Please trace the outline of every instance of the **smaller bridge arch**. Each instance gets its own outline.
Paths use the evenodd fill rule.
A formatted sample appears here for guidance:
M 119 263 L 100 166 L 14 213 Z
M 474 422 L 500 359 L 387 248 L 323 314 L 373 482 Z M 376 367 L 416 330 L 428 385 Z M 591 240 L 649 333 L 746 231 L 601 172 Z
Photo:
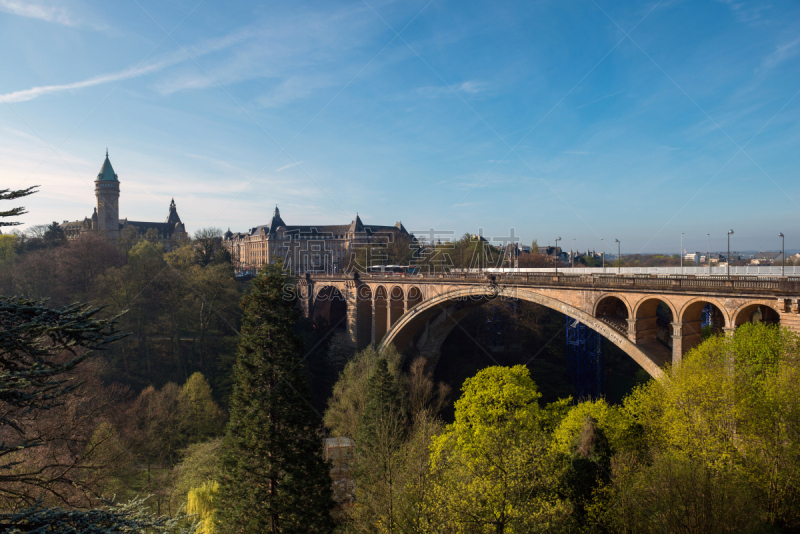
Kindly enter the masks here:
M 340 289 L 333 285 L 326 285 L 314 290 L 314 295 L 312 315 L 314 319 L 321 318 L 325 320 L 332 328 L 343 329 L 347 329 L 347 324 L 348 306 L 344 295 Z
M 702 342 L 702 330 L 703 310 L 707 305 L 711 305 L 710 318 L 710 325 L 715 335 L 730 331 L 730 318 L 723 303 L 714 298 L 698 297 L 690 300 L 684 304 L 679 312 L 678 325 L 674 338 L 678 345 L 676 353 L 682 356 Z
M 373 320 L 374 328 L 373 339 L 376 344 L 382 341 L 388 330 L 388 293 L 385 286 L 380 285 L 375 288 L 373 314 Z
M 718 317 L 723 320 L 723 324 L 719 328 L 730 328 L 730 318 L 726 310 L 724 303 L 713 297 L 704 297 L 696 297 L 684 303 L 679 310 L 678 317 L 679 321 L 686 322 L 687 318 L 694 320 L 696 316 L 699 321 L 699 315 L 705 305 L 710 304 L 719 311 Z
M 628 322 L 633 316 L 630 305 L 622 295 L 618 295 L 604 294 L 599 297 L 594 305 L 593 316 L 611 325 L 621 332 L 626 333 L 629 331 Z
M 658 303 L 662 303 L 668 307 L 674 321 L 678 316 L 678 310 L 675 305 L 670 299 L 660 296 L 646 296 L 635 303 L 633 311 L 633 317 L 640 317 L 644 313 L 650 314 L 651 310 L 654 314 L 656 310 L 656 308 L 651 309 L 650 308 L 655 300 L 657 309 Z
M 400 285 L 394 285 L 389 292 L 389 327 L 393 326 L 405 312 L 405 293 L 403 289 Z
M 406 295 L 406 311 L 411 309 L 418 304 L 423 301 L 423 294 L 421 290 L 418 286 L 412 286 L 408 288 Z
M 769 324 L 780 324 L 780 309 L 774 301 L 764 301 L 749 302 L 739 306 L 731 315 L 731 323 L 736 329 L 743 324 L 754 320 L 754 315 L 757 309 L 761 312 L 761 322 Z

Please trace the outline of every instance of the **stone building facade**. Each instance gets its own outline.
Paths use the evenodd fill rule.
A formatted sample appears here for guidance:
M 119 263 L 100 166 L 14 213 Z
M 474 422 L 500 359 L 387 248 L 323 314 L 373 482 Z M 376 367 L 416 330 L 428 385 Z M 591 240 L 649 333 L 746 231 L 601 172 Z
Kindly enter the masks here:
M 351 257 L 359 246 L 371 245 L 379 249 L 397 241 L 401 237 L 410 239 L 410 235 L 399 221 L 394 226 L 364 225 L 358 215 L 350 224 L 338 225 L 287 225 L 282 219 L 277 205 L 269 223 L 252 228 L 248 231 L 234 233 L 229 230 L 223 235 L 223 244 L 230 253 L 237 273 L 255 273 L 266 263 L 272 264 L 280 259 L 294 273 L 317 272 L 340 272 L 348 266 Z
M 164 243 L 168 250 L 173 240 L 188 239 L 188 235 L 177 211 L 173 198 L 170 204 L 166 222 L 129 221 L 127 218 L 120 220 L 119 213 L 120 181 L 111 164 L 106 151 L 106 158 L 95 181 L 95 192 L 97 204 L 91 217 L 86 217 L 82 220 L 74 221 L 64 221 L 60 226 L 68 239 L 74 239 L 84 233 L 95 231 L 103 233 L 111 239 L 118 239 L 121 233 L 132 232 L 139 236 L 146 236 L 149 230 L 154 230 L 154 239 Z

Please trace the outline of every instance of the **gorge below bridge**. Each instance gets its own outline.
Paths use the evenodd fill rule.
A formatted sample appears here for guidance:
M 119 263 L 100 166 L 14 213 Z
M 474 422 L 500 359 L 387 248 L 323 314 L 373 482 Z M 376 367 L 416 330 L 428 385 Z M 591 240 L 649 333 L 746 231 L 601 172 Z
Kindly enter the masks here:
M 461 273 L 414 275 L 395 275 L 351 273 L 334 275 L 308 274 L 298 279 L 297 292 L 303 312 L 309 318 L 323 318 L 333 327 L 344 327 L 349 344 L 359 350 L 371 345 L 382 349 L 392 343 L 406 356 L 424 356 L 435 365 L 443 343 L 456 324 L 477 306 L 498 298 L 520 299 L 553 309 L 585 324 L 619 347 L 654 377 L 660 377 L 665 364 L 679 365 L 683 355 L 702 341 L 702 310 L 710 314 L 713 332 L 730 334 L 741 324 L 755 320 L 782 325 L 800 333 L 798 302 L 800 298 L 800 277 L 715 276 L 647 275 L 604 275 L 537 273 Z

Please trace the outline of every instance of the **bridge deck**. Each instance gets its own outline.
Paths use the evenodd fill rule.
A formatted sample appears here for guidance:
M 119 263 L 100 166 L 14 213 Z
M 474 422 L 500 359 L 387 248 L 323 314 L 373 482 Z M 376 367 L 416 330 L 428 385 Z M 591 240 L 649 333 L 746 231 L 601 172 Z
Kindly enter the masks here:
M 459 273 L 403 275 L 367 274 L 358 273 L 358 279 L 365 281 L 394 281 L 400 283 L 426 283 L 445 284 L 449 283 L 468 284 L 492 283 L 505 285 L 550 286 L 565 288 L 582 288 L 620 290 L 683 292 L 704 292 L 709 291 L 722 294 L 741 294 L 800 295 L 800 277 L 748 276 L 730 276 L 655 275 L 579 274 L 566 274 L 554 273 Z M 320 281 L 327 279 L 334 280 L 352 279 L 354 274 L 314 274 L 314 279 Z

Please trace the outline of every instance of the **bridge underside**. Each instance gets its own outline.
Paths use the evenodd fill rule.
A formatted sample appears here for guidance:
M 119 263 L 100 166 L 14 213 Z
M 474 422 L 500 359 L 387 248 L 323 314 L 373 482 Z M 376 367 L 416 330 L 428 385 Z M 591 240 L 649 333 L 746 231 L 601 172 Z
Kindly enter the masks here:
M 308 278 L 300 280 L 299 291 L 301 305 L 306 316 L 321 316 L 331 322 L 330 311 L 345 308 L 347 336 L 352 346 L 358 349 L 371 345 L 385 347 L 390 343 L 409 356 L 423 356 L 435 364 L 438 360 L 443 342 L 464 317 L 477 307 L 495 298 L 515 298 L 539 304 L 570 316 L 593 329 L 632 357 L 653 377 L 661 377 L 666 364 L 679 365 L 683 355 L 702 341 L 704 318 L 711 333 L 730 333 L 743 323 L 755 320 L 782 324 L 800 332 L 800 316 L 798 312 L 798 291 L 747 292 L 714 291 L 679 288 L 659 287 L 655 290 L 623 287 L 569 287 L 554 278 L 555 284 L 532 284 L 502 283 L 480 278 L 454 281 L 435 277 L 372 277 L 363 275 Z M 331 304 L 330 298 L 339 299 L 340 303 Z

